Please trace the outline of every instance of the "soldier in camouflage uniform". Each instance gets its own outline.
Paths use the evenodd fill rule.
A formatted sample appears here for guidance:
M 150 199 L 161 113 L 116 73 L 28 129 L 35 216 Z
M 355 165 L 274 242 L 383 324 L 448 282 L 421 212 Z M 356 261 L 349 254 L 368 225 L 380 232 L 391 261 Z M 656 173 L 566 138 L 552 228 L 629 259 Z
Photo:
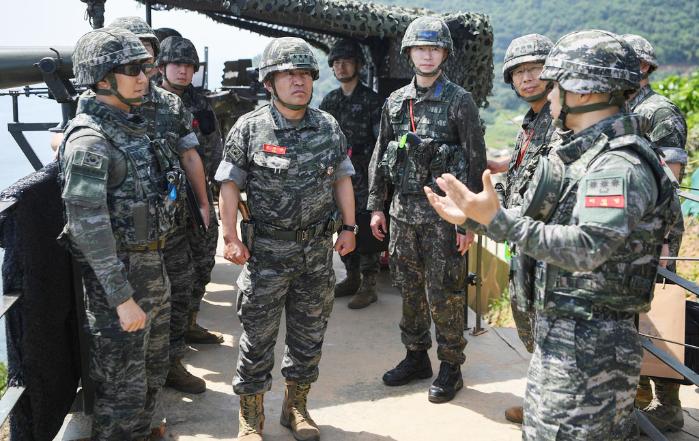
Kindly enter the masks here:
M 158 393 L 162 387 L 168 370 L 169 284 L 161 252 L 166 237 L 172 232 L 175 205 L 167 190 L 166 171 L 159 165 L 146 133 L 146 123 L 142 117 L 128 113 L 131 107 L 140 104 L 147 85 L 144 62 L 151 57 L 137 37 L 124 29 L 108 28 L 86 33 L 77 43 L 73 57 L 73 67 L 77 84 L 89 86 L 97 96 L 83 103 L 80 111 L 66 129 L 59 156 L 62 173 L 66 220 L 62 239 L 67 239 L 82 268 L 88 329 L 91 335 L 89 373 L 96 386 L 92 430 L 92 440 L 141 440 L 148 436 Z
M 528 103 L 530 107 L 523 120 L 522 127 L 517 136 L 515 147 L 511 157 L 507 162 L 507 176 L 503 204 L 505 208 L 516 208 L 520 206 L 540 158 L 547 155 L 552 142 L 558 138 L 558 134 L 552 122 L 547 97 L 551 83 L 539 80 L 545 59 L 553 45 L 551 39 L 538 34 L 529 34 L 513 40 L 507 49 L 503 65 L 504 82 L 510 85 L 518 96 Z M 533 333 L 535 318 L 533 303 L 534 260 L 526 255 L 517 255 L 516 246 L 512 245 L 510 266 L 509 291 L 513 316 L 519 336 L 529 353 L 534 351 L 534 338 Z M 521 405 L 506 409 L 505 416 L 510 421 L 521 424 L 523 409 Z
M 486 165 L 485 145 L 477 108 L 470 94 L 447 79 L 441 67 L 453 50 L 453 43 L 447 26 L 441 19 L 434 17 L 421 17 L 410 23 L 402 42 L 402 51 L 409 59 L 416 74 L 410 83 L 392 93 L 383 107 L 378 141 L 370 163 L 368 209 L 372 211 L 371 231 L 378 240 L 384 240 L 386 225 L 383 210 L 389 184 L 395 185 L 390 211 L 391 218 L 389 251 L 393 281 L 402 293 L 403 308 L 400 326 L 402 341 L 408 350 L 405 359 L 383 376 L 384 383 L 390 386 L 404 385 L 415 379 L 432 377 L 432 370 L 427 351 L 431 346 L 430 320 L 435 322 L 440 372 L 429 390 L 428 400 L 439 403 L 451 400 L 463 385 L 460 366 L 465 361 L 464 314 L 465 294 L 464 290 L 465 260 L 463 256 L 473 238 L 472 233 L 459 232 L 449 223 L 441 221 L 430 207 L 422 191 L 423 186 L 434 185 L 434 178 L 451 171 L 470 186 L 480 186 L 480 176 Z
M 233 383 L 234 392 L 240 396 L 239 428 L 238 441 L 261 441 L 264 418 L 263 394 L 271 388 L 274 348 L 282 313 L 286 309 L 286 345 L 281 374 L 286 378 L 286 391 L 282 407 L 281 424 L 291 429 L 296 440 L 319 440 L 319 430 L 307 411 L 307 397 L 312 384 L 317 378 L 322 345 L 333 303 L 334 272 L 332 266 L 332 237 L 340 223 L 335 215 L 338 207 L 344 222 L 334 248 L 343 256 L 355 247 L 354 200 L 351 179 L 353 168 L 347 153 L 346 141 L 336 120 L 328 113 L 308 107 L 313 91 L 313 80 L 318 79 L 318 65 L 309 45 L 299 38 L 286 37 L 272 40 L 264 50 L 260 64 L 259 79 L 272 95 L 272 103 L 242 116 L 228 134 L 224 158 L 215 176 L 222 183 L 220 200 L 225 246 L 224 257 L 234 263 L 245 266 L 237 281 L 238 292 L 237 311 L 242 327 L 236 373 Z M 249 218 L 246 209 L 241 225 L 242 243 L 236 231 L 238 203 L 242 189 L 246 190 Z
M 685 147 L 687 136 L 687 127 L 685 119 L 677 106 L 665 97 L 653 91 L 650 85 L 649 76 L 658 66 L 654 48 L 646 39 L 637 35 L 627 34 L 622 36 L 634 49 L 641 62 L 641 88 L 627 103 L 628 110 L 646 117 L 649 122 L 646 134 L 663 153 L 664 160 L 673 172 L 676 179 L 681 182 L 688 157 Z M 638 408 L 645 409 L 648 416 L 657 428 L 664 431 L 677 431 L 683 426 L 683 413 L 679 396 L 680 384 L 671 380 L 654 379 L 657 400 L 653 401 L 653 392 L 649 377 L 641 376 L 636 402 Z M 663 255 L 678 256 L 684 229 L 683 217 L 679 215 L 664 245 Z M 675 262 L 661 261 L 661 266 L 667 266 L 670 271 L 675 271 Z
M 200 202 L 200 211 L 204 219 L 209 218 L 209 202 L 207 196 L 203 164 L 197 152 L 198 140 L 192 129 L 192 114 L 186 109 L 178 96 L 159 87 L 151 79 L 158 70 L 154 67 L 145 74 L 149 77 L 148 91 L 141 105 L 133 110 L 145 118 L 148 126 L 147 134 L 152 141 L 160 143 L 166 147 L 163 151 L 168 154 L 160 159 L 167 164 L 165 167 L 185 172 Z M 176 229 L 169 237 L 164 250 L 164 258 L 171 286 L 170 350 L 170 369 L 165 385 L 186 393 L 203 393 L 206 389 L 205 381 L 189 373 L 181 362 L 186 350 L 184 335 L 187 329 L 192 300 L 192 287 L 194 276 L 192 254 L 187 233 L 189 220 L 184 199 L 186 195 L 182 193 L 178 198 Z M 151 55 L 150 63 L 154 63 L 159 51 L 159 42 L 150 26 L 139 17 L 121 17 L 111 23 L 109 27 L 120 27 L 128 30 L 137 35 Z
M 188 329 L 185 336 L 187 343 L 199 343 L 220 344 L 224 340 L 219 333 L 210 332 L 205 328 L 197 324 L 197 316 L 206 287 L 210 280 L 215 261 L 216 248 L 218 239 L 218 225 L 213 200 L 213 176 L 222 157 L 223 143 L 219 123 L 206 97 L 202 91 L 194 88 L 191 83 L 192 77 L 199 67 L 199 59 L 196 49 L 190 40 L 180 37 L 169 37 L 162 41 L 158 64 L 163 76 L 161 86 L 167 90 L 178 95 L 182 100 L 185 106 L 193 115 L 192 127 L 198 139 L 197 151 L 203 161 L 208 183 L 207 194 L 210 209 L 208 230 L 202 231 L 190 222 L 189 240 L 194 262 L 194 280 L 192 290 L 193 297 L 191 302 Z
M 438 183 L 448 196 L 443 198 L 427 190 L 431 203 L 444 218 L 458 224 L 469 218 L 466 226 L 484 225 L 490 238 L 517 244 L 519 251 L 537 259 L 535 287 L 537 312 L 536 347 L 529 367 L 524 416 L 524 440 L 634 440 L 639 438 L 633 414 L 634 396 L 640 372 L 642 350 L 634 321 L 635 314 L 650 309 L 661 246 L 679 207 L 674 189 L 651 143 L 644 137 L 642 117 L 621 112 L 627 95 L 639 88 L 639 62 L 632 48 L 615 34 L 595 30 L 575 32 L 560 39 L 547 57 L 540 79 L 555 82 L 549 96 L 556 125 L 569 127 L 574 134 L 542 159 L 534 177 L 538 184 L 529 188 L 521 210 L 501 208 L 487 171 L 483 179 L 485 191 L 475 195 L 454 178 L 446 175 Z
M 325 96 L 319 108 L 331 114 L 338 122 L 348 141 L 348 153 L 355 171 L 352 181 L 354 190 L 356 214 L 367 213 L 366 209 L 368 196 L 368 167 L 378 133 L 382 101 L 379 95 L 359 81 L 359 76 L 364 60 L 360 46 L 352 40 L 340 40 L 332 48 L 328 57 L 328 64 L 342 85 Z M 366 307 L 377 300 L 376 287 L 376 278 L 378 271 L 379 253 L 361 253 L 357 250 L 341 258 L 347 271 L 347 277 L 335 286 L 335 297 L 353 296 L 348 304 L 348 308 L 357 309 Z

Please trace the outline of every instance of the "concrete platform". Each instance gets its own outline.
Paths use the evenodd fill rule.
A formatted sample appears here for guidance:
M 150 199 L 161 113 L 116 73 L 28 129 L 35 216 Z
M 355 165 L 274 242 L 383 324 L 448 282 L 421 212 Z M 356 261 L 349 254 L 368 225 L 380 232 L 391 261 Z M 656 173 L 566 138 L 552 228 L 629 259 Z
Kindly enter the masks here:
M 401 313 L 401 299 L 397 290 L 390 286 L 389 272 L 382 272 L 378 284 L 380 293 L 378 302 L 363 310 L 355 311 L 347 308 L 348 298 L 337 299 L 326 336 L 319 380 L 311 390 L 309 405 L 314 419 L 321 427 L 324 441 L 463 441 L 512 441 L 522 439 L 519 426 L 506 422 L 503 409 L 522 402 L 529 356 L 519 341 L 514 329 L 494 328 L 476 338 L 468 334 L 467 360 L 463 368 L 464 388 L 452 402 L 438 405 L 427 402 L 427 390 L 432 380 L 424 380 L 404 387 L 390 388 L 383 385 L 380 377 L 404 356 L 398 326 Z M 240 269 L 217 256 L 217 262 L 200 314 L 200 323 L 225 335 L 223 346 L 194 346 L 184 360 L 190 370 L 207 381 L 207 392 L 201 395 L 184 395 L 166 388 L 163 395 L 163 411 L 167 416 L 168 440 L 234 440 L 238 429 L 238 400 L 231 387 L 237 355 L 240 326 L 235 311 L 235 292 L 233 287 Z M 278 423 L 283 397 L 283 381 L 279 366 L 283 350 L 284 322 L 277 342 L 273 389 L 265 396 L 265 441 L 292 440 L 290 432 Z M 685 431 L 699 435 L 699 396 L 693 387 L 682 387 L 682 400 L 685 406 Z M 67 441 L 89 436 L 89 420 L 83 416 L 73 415 L 67 419 L 57 440 Z M 694 436 L 681 433 L 669 435 L 669 440 L 693 440 Z M 337 255 L 334 264 L 338 278 L 344 277 L 344 269 Z M 430 352 L 435 375 L 439 368 L 435 347 Z M 468 323 L 475 324 L 472 312 Z

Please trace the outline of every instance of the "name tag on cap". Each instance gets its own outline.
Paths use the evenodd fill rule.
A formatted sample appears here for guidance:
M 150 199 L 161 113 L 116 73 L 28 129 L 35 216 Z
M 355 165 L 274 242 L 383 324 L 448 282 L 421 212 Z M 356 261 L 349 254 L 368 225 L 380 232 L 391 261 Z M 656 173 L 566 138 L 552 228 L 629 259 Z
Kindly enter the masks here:
M 284 155 L 286 154 L 287 147 L 283 146 L 279 146 L 271 144 L 263 144 L 263 151 L 266 153 L 271 153 L 275 154 Z

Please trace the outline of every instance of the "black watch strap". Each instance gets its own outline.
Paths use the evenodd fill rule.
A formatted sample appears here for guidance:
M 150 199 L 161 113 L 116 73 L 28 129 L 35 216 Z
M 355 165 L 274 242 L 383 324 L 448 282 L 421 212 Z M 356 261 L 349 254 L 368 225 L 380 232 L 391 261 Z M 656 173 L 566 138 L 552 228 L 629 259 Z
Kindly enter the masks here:
M 342 231 L 350 231 L 357 235 L 359 226 L 357 225 L 353 225 L 343 224 L 340 229 Z

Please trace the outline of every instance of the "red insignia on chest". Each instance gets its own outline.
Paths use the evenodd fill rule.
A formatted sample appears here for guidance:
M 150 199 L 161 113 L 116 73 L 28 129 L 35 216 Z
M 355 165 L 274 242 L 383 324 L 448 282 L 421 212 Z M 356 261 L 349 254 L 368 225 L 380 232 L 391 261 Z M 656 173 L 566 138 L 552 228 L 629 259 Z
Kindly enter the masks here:
M 585 208 L 625 208 L 625 199 L 624 195 L 609 195 L 607 196 L 585 196 Z
M 193 119 L 192 123 L 192 127 L 193 129 L 197 129 L 198 128 L 200 124 L 198 119 Z
M 263 151 L 266 153 L 272 153 L 281 155 L 285 155 L 286 153 L 287 147 L 283 146 L 279 146 L 271 144 L 263 144 Z

